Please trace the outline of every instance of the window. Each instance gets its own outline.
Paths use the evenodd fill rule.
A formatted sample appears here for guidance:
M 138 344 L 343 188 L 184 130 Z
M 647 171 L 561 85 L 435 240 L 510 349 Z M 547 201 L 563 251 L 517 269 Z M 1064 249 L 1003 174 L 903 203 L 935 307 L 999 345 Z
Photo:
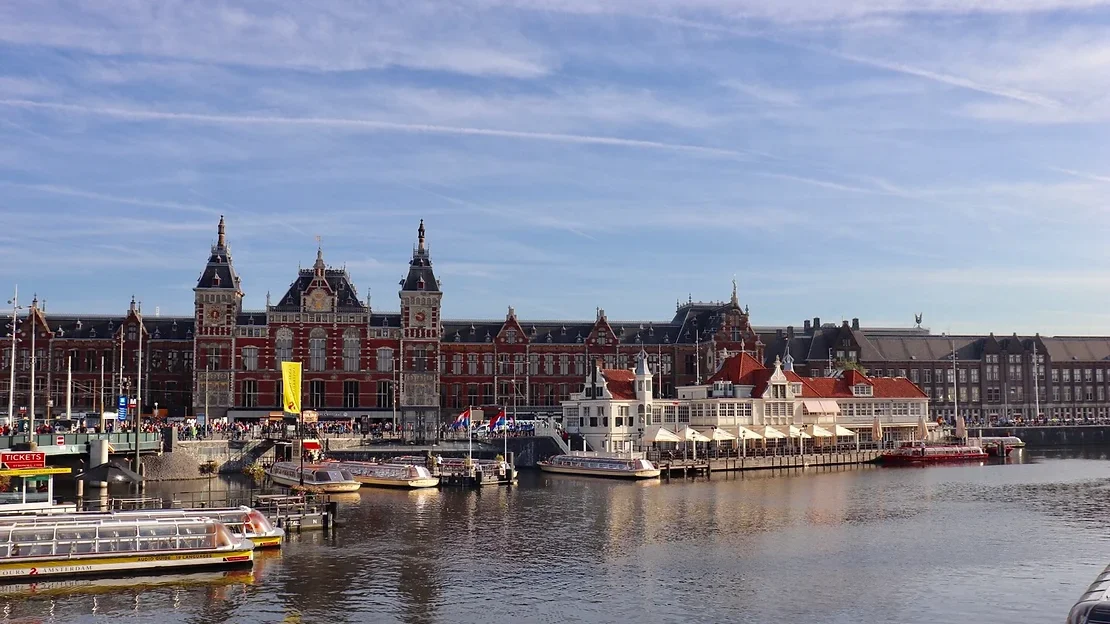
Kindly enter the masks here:
M 452 357 L 451 373 L 455 375 L 462 375 L 462 354 L 454 354 Z
M 554 355 L 547 354 L 543 356 L 543 374 L 548 375 L 554 375 Z
M 1065 383 L 1071 383 L 1071 369 L 1066 368 L 1062 370 L 1062 381 Z
M 959 383 L 963 384 L 967 382 L 967 369 L 958 369 L 958 377 Z
M 999 381 L 999 365 L 987 365 L 986 370 L 986 381 Z
M 1060 387 L 1052 387 L 1052 399 L 1055 403 L 1060 401 Z
M 973 386 L 971 389 L 971 401 L 974 403 L 980 403 L 980 388 L 977 386 Z
M 492 383 L 485 383 L 482 387 L 482 400 L 484 405 L 490 405 L 494 403 L 493 391 L 494 387 Z
M 685 359 L 685 374 L 690 375 L 695 374 L 696 369 L 695 354 L 686 354 Z
M 908 372 L 910 372 L 910 379 L 912 383 L 917 384 L 919 381 L 919 373 L 918 369 L 912 369 Z
M 293 361 L 293 336 L 292 331 L 286 328 L 283 328 L 277 331 L 275 339 L 275 348 L 277 365 L 280 369 L 280 362 Z
M 377 350 L 377 371 L 382 372 L 391 372 L 394 370 L 393 357 L 393 349 L 386 347 L 382 347 Z
M 517 341 L 517 331 L 514 329 L 508 329 L 505 333 L 505 342 L 509 344 L 515 344 Z
M 326 333 L 324 329 L 320 328 L 314 328 L 310 334 L 309 343 L 310 359 L 309 370 L 316 371 L 322 371 L 326 370 Z
M 413 370 L 419 372 L 424 372 L 428 370 L 427 362 L 428 356 L 427 347 L 423 345 L 417 345 L 412 349 L 413 365 Z
M 1086 386 L 1084 389 L 1084 400 L 1089 402 L 1094 400 L 1094 394 L 1092 386 Z
M 256 407 L 258 403 L 257 398 L 258 391 L 257 380 L 243 380 L 241 386 L 241 404 L 243 407 L 250 408 Z
M 986 357 L 986 362 L 989 364 L 996 364 L 999 360 L 999 356 L 996 354 L 987 354 Z
M 923 373 L 924 375 L 923 381 L 927 384 L 932 383 L 932 369 L 924 369 Z
M 474 353 L 469 353 L 471 354 L 467 354 L 467 375 L 477 375 L 478 355 Z
M 988 387 L 986 391 L 986 398 L 987 402 L 991 402 L 995 403 L 999 402 L 1001 398 L 1000 389 L 996 387 Z
M 978 384 L 980 379 L 979 370 L 978 368 L 971 368 L 970 371 L 970 381 L 974 384 Z
M 380 409 L 389 409 L 393 407 L 393 382 L 389 380 L 381 380 L 377 382 L 376 403 L 376 407 Z
M 243 370 L 248 371 L 254 371 L 258 370 L 258 347 L 244 347 L 242 350 L 242 360 Z
M 355 408 L 359 407 L 359 382 L 356 380 L 348 380 L 344 382 L 344 408 Z
M 1093 379 L 1093 369 L 1087 367 L 1084 371 L 1084 382 L 1091 382 Z
M 529 354 L 529 366 L 528 370 L 530 375 L 539 375 L 539 356 L 536 354 Z
M 312 407 L 320 408 L 325 406 L 325 382 L 321 380 L 312 380 L 310 383 L 310 399 Z
M 483 355 L 482 362 L 483 360 L 483 375 L 489 376 L 494 374 L 494 354 L 488 353 Z
M 127 329 L 127 341 L 133 341 L 137 339 L 138 331 L 138 327 L 134 324 L 130 324 Z
M 1053 368 L 1051 372 L 1051 382 L 1056 383 L 1060 381 L 1060 375 L 1059 373 L 1060 369 Z
M 558 374 L 563 375 L 569 375 L 571 371 L 570 370 L 570 361 L 569 356 L 564 354 L 559 356 L 559 370 Z
M 1072 399 L 1072 391 L 1071 393 L 1072 388 L 1069 386 L 1065 386 L 1063 389 L 1063 400 L 1066 402 L 1070 402 Z
M 1096 376 L 1096 381 L 1100 383 L 1104 382 L 1104 369 L 1100 368 L 1095 370 Z
M 349 328 L 344 332 L 343 339 L 343 370 L 349 372 L 354 372 L 360 370 L 360 339 L 359 330 L 353 328 Z

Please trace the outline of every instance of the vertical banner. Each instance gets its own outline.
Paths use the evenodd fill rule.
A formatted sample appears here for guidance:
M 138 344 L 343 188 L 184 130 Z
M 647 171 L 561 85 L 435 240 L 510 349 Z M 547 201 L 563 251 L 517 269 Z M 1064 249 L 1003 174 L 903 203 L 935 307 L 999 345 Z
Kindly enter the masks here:
M 281 362 L 282 371 L 284 412 L 294 414 L 300 414 L 301 410 L 301 363 L 297 362 Z

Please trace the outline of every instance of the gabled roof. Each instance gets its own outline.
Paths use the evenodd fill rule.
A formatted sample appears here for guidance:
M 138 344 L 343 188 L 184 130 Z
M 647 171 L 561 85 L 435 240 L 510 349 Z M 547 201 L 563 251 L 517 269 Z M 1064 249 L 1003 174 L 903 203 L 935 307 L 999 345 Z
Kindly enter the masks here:
M 47 325 L 53 333 L 54 338 L 66 340 L 72 339 L 109 340 L 116 336 L 127 317 L 87 315 L 52 315 L 46 318 Z M 190 317 L 143 317 L 143 324 L 148 338 L 154 340 L 189 340 L 193 339 L 194 319 Z
M 622 369 L 601 369 L 601 374 L 604 378 L 606 382 L 606 386 L 614 399 L 619 400 L 636 400 L 635 384 L 635 375 L 633 371 Z
M 756 374 L 769 370 L 748 353 L 740 353 L 728 357 L 717 371 L 707 379 L 707 383 L 712 383 L 726 381 L 738 385 L 745 385 L 754 386 L 756 381 Z
M 216 244 L 212 247 L 210 256 L 206 266 L 198 280 L 196 289 L 227 289 L 239 292 L 240 281 L 234 269 L 229 246 L 226 240 L 224 219 L 221 215 L 218 226 L 218 236 Z
M 1049 359 L 1055 363 L 1060 363 L 1076 361 L 1088 361 L 1110 360 L 1110 338 L 1104 337 L 1067 337 L 1045 338 L 1041 337 L 1041 341 L 1048 352 Z
M 805 383 L 810 392 L 803 394 L 803 399 L 807 396 L 817 398 L 855 398 L 852 387 L 859 384 L 864 384 L 872 386 L 872 398 L 911 398 L 915 399 L 928 397 L 920 388 L 905 378 L 867 377 L 857 371 L 848 370 L 841 377 L 828 377 L 806 378 Z
M 318 252 L 317 264 L 313 268 L 300 270 L 297 278 L 292 283 L 287 291 L 279 300 L 277 305 L 271 306 L 271 310 L 285 312 L 293 312 L 300 311 L 302 303 L 302 297 L 318 277 L 326 287 L 336 298 L 337 312 L 368 312 L 370 308 L 358 298 L 357 288 L 352 282 L 346 269 L 325 268 L 322 263 L 322 258 Z

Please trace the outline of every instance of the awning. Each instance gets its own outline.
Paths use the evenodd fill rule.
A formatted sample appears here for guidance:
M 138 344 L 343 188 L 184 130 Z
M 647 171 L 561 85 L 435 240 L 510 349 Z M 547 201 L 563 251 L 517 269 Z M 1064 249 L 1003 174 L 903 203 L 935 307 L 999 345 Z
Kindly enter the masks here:
M 811 435 L 816 438 L 831 438 L 836 436 L 833 433 L 819 426 L 815 425 L 809 425 L 808 430 Z
M 302 445 L 304 450 L 314 451 L 321 450 L 322 448 L 320 441 L 315 439 L 306 439 L 302 441 Z
M 778 430 L 784 437 L 808 439 L 814 437 L 792 425 L 789 426 Z
M 709 442 L 710 439 L 696 430 L 688 427 L 688 426 L 679 433 L 679 437 L 686 441 L 701 442 Z
M 835 400 L 827 399 L 803 399 L 802 402 L 806 411 L 811 414 L 840 414 L 840 409 Z
M 834 425 L 833 432 L 837 437 L 854 436 L 856 435 L 856 432 L 846 428 L 839 425 Z

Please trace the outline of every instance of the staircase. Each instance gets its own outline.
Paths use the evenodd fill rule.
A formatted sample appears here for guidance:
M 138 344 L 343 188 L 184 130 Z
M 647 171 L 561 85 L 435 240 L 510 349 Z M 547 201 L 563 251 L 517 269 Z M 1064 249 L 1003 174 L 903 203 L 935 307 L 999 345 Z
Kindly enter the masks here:
M 249 442 L 241 448 L 240 455 L 228 462 L 228 467 L 237 466 L 236 469 L 240 470 L 251 465 L 273 449 L 276 444 L 275 440 L 268 438 L 263 438 L 253 445 Z

